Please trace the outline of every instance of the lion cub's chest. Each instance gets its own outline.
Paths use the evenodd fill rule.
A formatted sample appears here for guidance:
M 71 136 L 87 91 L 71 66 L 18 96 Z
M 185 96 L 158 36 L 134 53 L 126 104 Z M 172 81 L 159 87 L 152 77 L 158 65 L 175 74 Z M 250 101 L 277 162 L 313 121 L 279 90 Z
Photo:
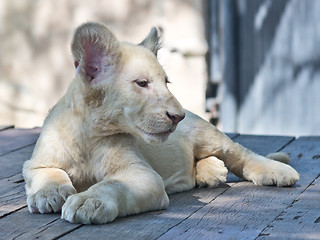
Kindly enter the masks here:
M 111 137 L 103 138 L 98 141 L 89 142 L 85 145 L 78 144 L 72 147 L 72 150 L 69 150 L 72 156 L 72 160 L 65 169 L 69 175 L 73 184 L 78 191 L 83 191 L 106 177 L 112 177 L 118 170 L 127 166 L 132 160 L 132 152 L 134 149 L 132 148 L 133 144 L 119 136 L 113 136 Z

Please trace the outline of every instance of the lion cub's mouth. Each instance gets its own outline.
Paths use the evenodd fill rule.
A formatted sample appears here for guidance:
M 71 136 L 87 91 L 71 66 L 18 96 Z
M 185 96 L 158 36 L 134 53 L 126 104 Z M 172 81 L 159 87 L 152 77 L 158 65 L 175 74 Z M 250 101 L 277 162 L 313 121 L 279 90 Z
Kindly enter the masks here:
M 149 135 L 156 136 L 161 135 L 159 136 L 163 135 L 167 135 L 173 132 L 172 129 L 168 130 L 169 131 L 157 132 L 150 132 L 146 131 L 139 127 L 137 127 L 138 129 L 144 133 Z
M 144 134 L 153 138 L 167 139 L 169 135 L 173 132 L 174 132 L 175 128 L 174 127 L 166 131 L 160 132 L 150 132 L 146 131 L 141 128 L 137 126 L 137 130 L 138 129 Z

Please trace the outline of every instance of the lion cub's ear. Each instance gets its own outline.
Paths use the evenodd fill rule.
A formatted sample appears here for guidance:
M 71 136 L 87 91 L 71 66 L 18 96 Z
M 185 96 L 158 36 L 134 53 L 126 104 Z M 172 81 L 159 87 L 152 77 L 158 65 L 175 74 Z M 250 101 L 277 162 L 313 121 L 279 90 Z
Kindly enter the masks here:
M 71 46 L 72 52 L 74 59 L 74 63 L 78 73 L 90 84 L 100 82 L 104 80 L 106 76 L 110 75 L 115 69 L 119 60 L 119 43 L 115 37 L 107 28 L 100 24 L 96 23 L 85 23 L 77 28 L 74 34 Z
M 158 51 L 161 47 L 161 40 L 158 31 L 155 27 L 153 27 L 146 38 L 138 45 L 143 46 L 147 48 L 152 51 L 155 55 L 156 57 Z

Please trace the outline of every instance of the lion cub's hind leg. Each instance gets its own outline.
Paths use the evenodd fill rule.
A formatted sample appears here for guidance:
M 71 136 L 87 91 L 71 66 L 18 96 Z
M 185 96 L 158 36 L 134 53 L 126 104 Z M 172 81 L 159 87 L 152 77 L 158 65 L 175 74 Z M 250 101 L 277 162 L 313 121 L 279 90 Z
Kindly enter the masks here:
M 207 186 L 212 188 L 218 186 L 221 182 L 225 182 L 226 180 L 228 171 L 224 164 L 224 162 L 213 156 L 211 156 L 197 161 L 196 166 L 196 182 L 199 187 L 205 187 Z

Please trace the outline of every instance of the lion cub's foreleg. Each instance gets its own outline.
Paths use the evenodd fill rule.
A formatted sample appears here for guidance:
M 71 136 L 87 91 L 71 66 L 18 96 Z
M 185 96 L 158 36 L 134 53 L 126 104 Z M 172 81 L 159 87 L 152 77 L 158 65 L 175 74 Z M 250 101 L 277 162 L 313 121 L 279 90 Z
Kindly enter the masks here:
M 32 213 L 38 212 L 43 213 L 60 212 L 63 205 L 68 197 L 76 192 L 69 177 L 66 172 L 60 169 L 56 168 L 45 168 L 29 169 L 30 161 L 27 161 L 24 167 L 23 173 L 26 181 L 26 188 L 28 209 Z
M 210 187 L 214 187 L 218 186 L 221 182 L 225 182 L 226 180 L 227 175 L 228 171 L 224 164 L 225 163 L 217 158 L 218 157 L 211 156 L 197 161 L 196 166 L 196 182 L 199 187 L 203 187 L 207 186 Z
M 249 180 L 258 185 L 292 186 L 299 180 L 299 174 L 290 166 L 284 163 L 270 159 L 252 152 L 238 144 L 231 141 L 225 136 L 221 135 L 221 138 L 219 142 L 222 145 L 217 148 L 215 147 L 211 150 L 214 155 L 223 160 L 228 169 L 236 175 L 247 180 Z
M 163 182 L 160 176 L 151 169 L 150 167 L 137 165 L 120 171 L 113 176 L 107 177 L 84 192 L 73 195 L 68 198 L 62 209 L 62 218 L 72 223 L 95 224 L 100 224 L 113 221 L 116 217 L 139 213 L 154 210 L 158 210 L 166 208 L 170 202 L 167 195 L 165 192 Z

